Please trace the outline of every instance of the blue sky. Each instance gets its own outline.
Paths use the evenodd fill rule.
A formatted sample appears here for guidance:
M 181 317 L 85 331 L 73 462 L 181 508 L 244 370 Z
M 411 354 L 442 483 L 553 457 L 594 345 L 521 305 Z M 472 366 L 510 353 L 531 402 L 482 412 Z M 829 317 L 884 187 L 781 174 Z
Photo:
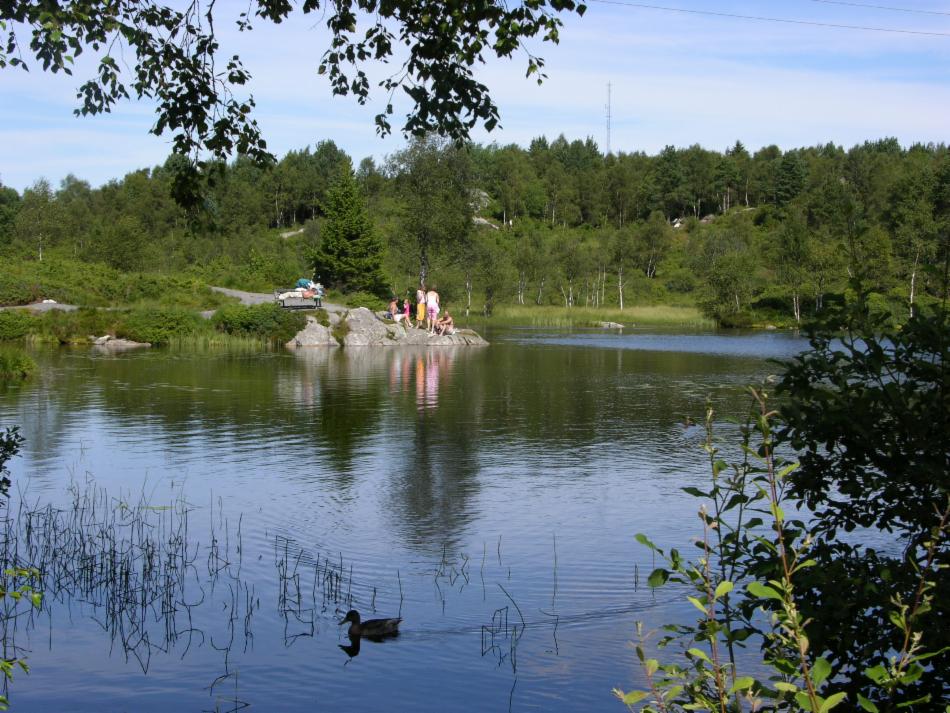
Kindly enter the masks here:
M 668 144 L 724 148 L 739 139 L 752 149 L 774 142 L 784 148 L 833 142 L 847 145 L 891 135 L 904 142 L 948 142 L 950 133 L 950 3 L 940 0 L 868 0 L 867 4 L 941 13 L 902 12 L 819 0 L 660 0 L 646 3 L 590 1 L 584 18 L 566 17 L 560 45 L 538 44 L 530 48 L 545 58 L 548 79 L 541 87 L 524 78 L 526 57 L 490 62 L 477 69 L 478 78 L 489 86 L 501 109 L 502 130 L 474 132 L 475 141 L 526 144 L 535 136 L 593 137 L 603 149 L 606 144 L 605 110 L 608 81 L 612 86 L 612 150 L 656 152 Z M 72 77 L 7 69 L 0 71 L 0 182 L 21 190 L 43 176 L 56 185 L 69 172 L 98 185 L 136 169 L 161 163 L 169 151 L 169 138 L 146 133 L 155 119 L 150 104 L 126 101 L 109 116 L 74 118 L 75 89 L 92 65 L 86 61 Z M 223 28 L 223 17 L 245 3 L 219 2 L 222 55 L 239 53 L 254 77 L 249 89 L 258 103 L 257 117 L 272 150 L 279 155 L 330 138 L 357 160 L 369 155 L 381 160 L 405 144 L 400 134 L 381 140 L 374 132 L 373 117 L 386 98 L 379 93 L 363 108 L 349 98 L 331 97 L 327 81 L 315 72 L 328 37 L 314 17 L 296 16 L 278 27 L 259 21 L 251 34 Z M 942 36 L 862 31 L 664 11 L 641 5 L 936 33 Z M 386 69 L 378 66 L 370 75 L 381 77 Z

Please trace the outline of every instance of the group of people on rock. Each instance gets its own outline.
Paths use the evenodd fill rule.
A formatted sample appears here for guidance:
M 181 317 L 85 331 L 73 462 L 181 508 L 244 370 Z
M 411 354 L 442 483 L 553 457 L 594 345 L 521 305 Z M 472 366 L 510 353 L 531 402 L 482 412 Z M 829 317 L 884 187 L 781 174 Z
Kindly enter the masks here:
M 423 284 L 416 292 L 415 326 L 420 329 L 424 327 L 430 334 L 445 335 L 455 333 L 455 321 L 447 309 L 440 318 L 439 314 L 441 310 L 441 298 L 434 286 L 427 289 Z M 407 329 L 412 326 L 412 315 L 409 297 L 405 298 L 400 309 L 398 298 L 394 297 L 389 304 L 387 316 L 398 323 L 403 322 Z

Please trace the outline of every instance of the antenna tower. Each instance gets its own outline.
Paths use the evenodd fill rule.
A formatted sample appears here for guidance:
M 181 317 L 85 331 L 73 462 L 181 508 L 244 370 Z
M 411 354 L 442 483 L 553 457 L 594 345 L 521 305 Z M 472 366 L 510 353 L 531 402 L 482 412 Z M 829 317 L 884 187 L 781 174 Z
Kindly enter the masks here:
M 611 154 L 611 83 L 608 81 L 607 88 L 606 121 L 606 155 Z

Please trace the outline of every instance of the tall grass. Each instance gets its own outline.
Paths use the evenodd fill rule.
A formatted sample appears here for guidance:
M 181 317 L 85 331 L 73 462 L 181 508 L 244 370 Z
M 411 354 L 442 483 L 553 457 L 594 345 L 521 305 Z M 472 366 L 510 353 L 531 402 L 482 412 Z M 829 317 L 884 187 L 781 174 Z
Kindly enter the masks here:
M 663 305 L 649 305 L 633 306 L 622 310 L 615 308 L 604 308 L 503 305 L 497 307 L 490 318 L 475 316 L 459 319 L 467 323 L 506 326 L 558 327 L 565 328 L 599 326 L 597 322 L 617 322 L 627 327 L 642 326 L 658 326 L 704 328 L 713 328 L 716 322 L 701 313 L 698 308 Z
M 0 350 L 0 382 L 7 381 L 18 381 L 28 379 L 37 369 L 37 364 L 31 357 L 22 351 L 14 349 L 4 348 Z

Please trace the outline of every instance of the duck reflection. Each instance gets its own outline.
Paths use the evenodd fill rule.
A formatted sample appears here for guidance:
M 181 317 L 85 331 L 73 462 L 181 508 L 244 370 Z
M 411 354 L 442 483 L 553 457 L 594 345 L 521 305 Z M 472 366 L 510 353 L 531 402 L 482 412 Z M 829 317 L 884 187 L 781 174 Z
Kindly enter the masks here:
M 360 653 L 361 639 L 360 635 L 355 637 L 349 637 L 349 645 L 338 644 L 339 648 L 345 652 L 350 659 L 357 657 Z

